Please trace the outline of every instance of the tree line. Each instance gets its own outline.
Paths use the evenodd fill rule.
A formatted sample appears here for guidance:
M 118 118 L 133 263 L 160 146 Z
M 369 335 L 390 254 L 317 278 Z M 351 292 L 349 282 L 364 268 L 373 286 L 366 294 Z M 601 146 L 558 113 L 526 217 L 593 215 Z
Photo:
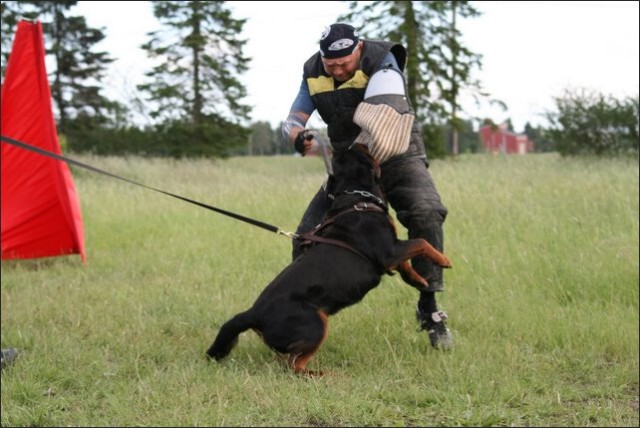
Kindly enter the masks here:
M 293 154 L 293 148 L 283 141 L 279 130 L 264 122 L 251 122 L 251 108 L 242 101 L 247 92 L 239 77 L 249 69 L 251 59 L 245 55 L 244 19 L 236 19 L 225 1 L 150 1 L 160 29 L 149 34 L 147 42 L 141 46 L 153 65 L 145 74 L 145 82 L 137 86 L 140 108 L 153 120 L 151 125 L 140 126 L 133 123 L 131 105 L 104 97 L 100 82 L 114 58 L 107 52 L 98 52 L 95 45 L 105 38 L 104 30 L 88 26 L 84 17 L 72 14 L 77 1 L 2 1 L 2 69 L 3 79 L 18 19 L 38 20 L 42 23 L 46 53 L 50 60 L 49 76 L 58 129 L 69 149 L 77 152 L 88 151 L 98 154 L 133 154 L 182 157 L 187 156 L 225 157 L 235 155 Z M 461 119 L 462 109 L 459 98 L 461 89 L 507 108 L 501 101 L 492 99 L 473 76 L 473 71 L 482 66 L 482 57 L 463 44 L 459 24 L 462 19 L 478 18 L 480 14 L 470 1 L 399 1 L 349 2 L 349 12 L 335 20 L 353 22 L 364 38 L 392 40 L 408 47 L 406 74 L 409 97 L 422 128 L 426 148 L 431 158 L 483 150 L 472 122 L 483 118 Z M 564 154 L 638 154 L 638 96 L 620 100 L 602 94 L 568 90 L 556 99 L 557 112 L 546 113 L 551 127 L 544 129 L 525 125 L 525 132 L 540 151 L 556 150 Z

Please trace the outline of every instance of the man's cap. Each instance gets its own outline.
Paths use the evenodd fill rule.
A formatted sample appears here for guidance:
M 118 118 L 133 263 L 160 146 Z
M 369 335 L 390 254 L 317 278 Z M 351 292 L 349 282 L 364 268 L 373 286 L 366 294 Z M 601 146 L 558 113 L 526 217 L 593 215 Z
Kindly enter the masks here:
M 320 53 L 323 58 L 331 59 L 338 58 L 350 55 L 356 47 L 359 41 L 359 33 L 353 26 L 343 23 L 334 23 L 324 29 L 320 39 Z

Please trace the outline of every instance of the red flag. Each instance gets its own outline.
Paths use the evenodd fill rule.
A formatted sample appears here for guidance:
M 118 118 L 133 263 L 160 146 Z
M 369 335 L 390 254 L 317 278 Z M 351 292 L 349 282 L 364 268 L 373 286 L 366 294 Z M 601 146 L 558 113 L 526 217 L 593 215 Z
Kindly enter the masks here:
M 71 254 L 80 254 L 82 262 L 86 261 L 83 227 L 79 201 L 68 165 L 63 162 L 2 142 L 1 159 L 1 259 L 18 259 L 48 257 Z M 1 135 L 56 153 L 61 154 L 51 102 L 51 95 L 45 65 L 45 55 L 41 23 L 21 21 L 18 25 L 7 67 L 1 95 Z

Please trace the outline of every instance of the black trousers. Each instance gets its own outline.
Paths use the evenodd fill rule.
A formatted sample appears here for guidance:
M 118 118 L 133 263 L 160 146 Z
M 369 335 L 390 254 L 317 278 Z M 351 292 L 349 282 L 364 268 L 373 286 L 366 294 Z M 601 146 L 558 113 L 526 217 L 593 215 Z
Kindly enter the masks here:
M 430 174 L 424 157 L 417 156 L 396 157 L 381 165 L 383 189 L 390 205 L 396 212 L 398 221 L 407 229 L 409 238 L 423 238 L 440 251 L 444 250 L 443 224 L 447 214 L 447 209 L 443 204 Z M 309 204 L 295 232 L 299 234 L 311 230 L 321 222 L 330 203 L 322 186 Z M 442 268 L 432 262 L 421 257 L 417 257 L 412 260 L 412 264 L 415 270 L 429 282 L 429 291 L 442 291 L 444 287 Z M 302 252 L 298 241 L 294 239 L 292 255 L 294 259 Z

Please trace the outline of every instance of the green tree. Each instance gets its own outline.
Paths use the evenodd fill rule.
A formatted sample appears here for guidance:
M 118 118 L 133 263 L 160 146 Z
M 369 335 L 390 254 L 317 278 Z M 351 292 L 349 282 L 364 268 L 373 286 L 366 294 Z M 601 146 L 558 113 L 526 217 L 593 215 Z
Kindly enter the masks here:
M 246 20 L 233 19 L 223 1 L 165 1 L 153 3 L 154 15 L 165 28 L 149 33 L 150 39 L 143 47 L 151 57 L 160 60 L 147 75 L 152 81 L 139 87 L 149 94 L 149 100 L 157 104 L 152 116 L 160 118 L 186 119 L 195 124 L 201 123 L 204 114 L 226 115 L 231 118 L 248 119 L 250 108 L 242 104 L 241 99 L 246 96 L 246 89 L 236 77 L 248 69 L 249 58 L 244 56 L 243 51 L 246 40 L 238 38 Z
M 102 95 L 99 83 L 105 75 L 106 67 L 114 60 L 105 52 L 95 51 L 95 45 L 105 38 L 102 29 L 91 28 L 87 25 L 84 17 L 71 15 L 70 11 L 78 1 L 66 1 L 27 1 L 5 2 L 3 9 L 3 21 L 5 10 L 10 23 L 14 22 L 17 15 L 28 19 L 42 22 L 46 54 L 53 58 L 53 69 L 48 70 L 52 95 L 57 109 L 59 131 L 64 134 L 71 130 L 71 121 L 74 126 L 94 126 L 108 123 L 125 108 Z
M 17 1 L 3 1 L 0 3 L 1 23 L 0 29 L 1 33 L 1 49 L 2 53 L 0 58 L 1 64 L 2 78 L 4 82 L 4 77 L 9 54 L 11 50 L 15 31 L 19 19 L 20 9 Z
M 279 154 L 279 149 L 277 137 L 274 132 L 269 123 L 264 121 L 260 121 L 252 124 L 251 127 L 252 133 L 250 139 L 250 146 L 249 155 L 266 155 Z
M 464 125 L 458 118 L 458 113 L 461 109 L 459 102 L 459 93 L 462 88 L 475 91 L 481 96 L 485 96 L 478 81 L 473 80 L 471 74 L 474 67 L 481 67 L 481 56 L 472 52 L 462 44 L 458 18 L 472 18 L 481 15 L 468 1 L 455 0 L 453 1 L 397 1 L 349 2 L 350 12 L 338 19 L 352 22 L 366 38 L 385 39 L 403 44 L 408 52 L 406 71 L 408 94 L 412 105 L 420 121 L 427 127 L 431 126 L 438 127 L 444 122 L 449 124 L 455 131 L 463 129 Z M 442 140 L 432 141 L 425 136 L 425 141 L 431 155 L 441 152 L 446 143 Z M 425 133 L 432 136 L 443 135 L 441 131 L 433 130 Z M 458 144 L 454 141 L 454 153 Z
M 565 89 L 563 95 L 553 98 L 557 108 L 557 112 L 547 112 L 546 117 L 551 125 L 545 134 L 555 143 L 558 151 L 564 155 L 573 155 L 590 154 L 599 156 L 606 155 L 629 155 L 638 156 L 639 134 L 638 126 L 639 122 L 639 95 L 622 99 L 585 89 Z
M 226 122 L 237 124 L 247 119 L 251 108 L 241 103 L 247 91 L 238 79 L 239 75 L 247 70 L 249 59 L 242 54 L 246 40 L 239 38 L 246 20 L 234 19 L 223 1 L 163 1 L 152 3 L 155 16 L 162 25 L 162 29 L 149 33 L 150 40 L 142 46 L 157 63 L 147 74 L 148 82 L 137 87 L 147 95 L 147 101 L 153 106 L 149 114 L 166 129 L 183 129 L 186 124 L 191 128 L 190 136 L 197 139 L 187 143 L 202 146 L 208 144 L 219 146 L 210 150 L 210 154 L 224 154 L 231 148 L 246 144 L 248 132 L 239 126 L 227 126 Z M 225 129 L 239 131 L 239 135 L 220 135 L 213 127 L 217 124 L 225 123 Z
M 459 132 L 459 153 L 476 153 L 481 152 L 483 148 L 480 136 L 473 128 L 473 120 L 463 120 L 459 119 L 459 124 L 457 129 L 450 128 L 450 132 Z
M 543 128 L 539 127 L 533 127 L 528 121 L 524 128 L 524 132 L 530 140 L 534 142 L 534 152 L 550 152 L 555 151 L 555 146 L 551 140 L 546 136 L 546 132 Z

